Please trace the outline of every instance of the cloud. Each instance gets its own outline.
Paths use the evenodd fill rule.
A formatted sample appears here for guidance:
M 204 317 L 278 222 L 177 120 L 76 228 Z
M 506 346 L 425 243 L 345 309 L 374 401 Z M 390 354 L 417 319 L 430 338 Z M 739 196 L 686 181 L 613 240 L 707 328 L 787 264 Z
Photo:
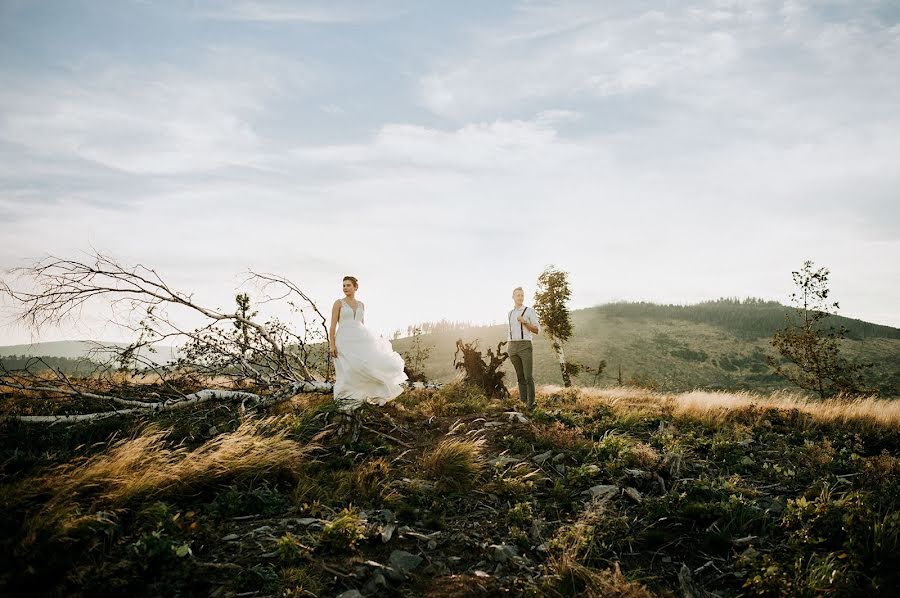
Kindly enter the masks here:
M 510 20 L 489 28 L 473 29 L 468 43 L 433 61 L 434 67 L 420 79 L 420 96 L 424 105 L 439 115 L 454 119 L 491 118 L 517 110 L 534 111 L 540 104 L 589 106 L 594 110 L 604 110 L 605 103 L 618 97 L 639 99 L 648 93 L 659 98 L 669 114 L 713 110 L 713 116 L 731 115 L 762 119 L 773 110 L 802 117 L 805 111 L 799 102 L 839 109 L 844 113 L 863 112 L 873 103 L 881 114 L 897 115 L 888 109 L 900 86 L 896 78 L 884 78 L 900 51 L 900 26 L 878 17 L 885 2 L 857 4 L 853 18 L 838 21 L 802 3 L 792 3 L 793 11 L 774 2 L 671 4 L 664 7 L 646 3 L 629 3 L 628 7 L 593 2 L 556 4 L 540 2 L 526 5 Z
M 23 148 L 31 154 L 64 159 L 78 159 L 125 172 L 143 174 L 178 174 L 238 165 L 252 166 L 266 149 L 253 121 L 263 116 L 267 101 L 283 94 L 302 97 L 304 68 L 300 62 L 238 48 L 206 47 L 202 64 L 191 69 L 162 63 L 138 66 L 115 63 L 100 57 L 73 65 L 60 73 L 17 73 L 8 69 L 0 75 L 4 84 L 0 96 L 0 140 Z
M 390 10 L 391 4 L 379 3 L 377 10 L 370 3 L 350 2 L 338 6 L 333 3 L 287 1 L 283 0 L 242 0 L 225 3 L 203 3 L 196 11 L 195 15 L 202 18 L 232 21 L 248 21 L 290 23 L 297 22 L 316 24 L 341 24 L 375 20 L 388 17 L 395 8 Z

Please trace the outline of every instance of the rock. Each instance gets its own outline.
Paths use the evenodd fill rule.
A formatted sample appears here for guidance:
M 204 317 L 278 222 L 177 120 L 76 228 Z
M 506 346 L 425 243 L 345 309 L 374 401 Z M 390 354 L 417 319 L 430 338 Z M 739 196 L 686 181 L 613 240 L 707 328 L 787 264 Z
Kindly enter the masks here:
M 678 578 L 682 594 L 686 598 L 694 598 L 700 595 L 694 587 L 691 570 L 686 564 L 682 563 L 681 567 L 678 573 Z
M 566 456 L 564 453 L 559 453 L 553 457 L 553 462 L 557 463 L 561 462 Z
M 387 543 L 391 538 L 397 526 L 393 523 L 389 523 L 384 526 L 381 533 L 381 538 L 383 543 Z
M 393 568 L 402 574 L 407 574 L 420 565 L 423 560 L 422 557 L 400 550 L 394 550 L 391 554 L 389 558 L 390 563 Z
M 559 474 L 564 475 L 566 471 L 566 467 L 564 464 L 560 463 L 555 463 L 554 468 Z
M 541 465 L 545 462 L 552 456 L 553 452 L 552 449 L 533 457 L 532 460 L 539 465 Z
M 592 498 L 598 498 L 602 499 L 611 497 L 618 493 L 619 489 L 617 485 L 597 485 L 592 487 L 588 491 Z
M 529 533 L 530 538 L 534 542 L 538 542 L 543 541 L 545 532 L 547 527 L 547 523 L 543 519 L 537 518 L 532 521 L 532 524 Z
M 624 492 L 626 496 L 627 496 L 633 500 L 638 503 L 642 503 L 642 497 L 640 493 L 635 488 L 631 487 L 627 487 Z
M 238 539 L 240 535 L 233 533 L 232 533 L 225 536 L 220 540 L 223 541 L 233 541 Z
M 342 593 L 337 596 L 337 598 L 364 598 L 362 593 L 355 589 L 353 590 L 349 590 Z
M 387 581 L 384 575 L 377 570 L 368 581 L 364 587 L 365 594 L 370 595 L 378 595 L 382 593 L 382 590 L 386 589 L 387 585 Z
M 320 519 L 314 518 L 299 518 L 295 520 L 297 524 L 307 526 L 316 523 L 320 522 Z
M 491 576 L 487 573 L 483 571 L 479 570 L 475 570 L 474 572 L 474 576 L 482 578 L 487 578 Z
M 517 555 L 518 551 L 517 547 L 513 545 L 504 544 L 492 545 L 489 547 L 493 560 L 503 564 Z
M 529 420 L 523 413 L 515 411 L 511 411 L 509 412 L 505 412 L 509 419 L 509 421 L 514 422 L 522 423 L 524 424 L 529 422 Z
M 490 422 L 485 422 L 483 425 L 484 428 L 491 428 L 500 426 L 504 425 L 503 422 L 495 421 L 488 421 Z
M 387 578 L 396 583 L 401 583 L 405 581 L 406 575 L 402 573 L 391 567 L 385 567 L 383 571 Z

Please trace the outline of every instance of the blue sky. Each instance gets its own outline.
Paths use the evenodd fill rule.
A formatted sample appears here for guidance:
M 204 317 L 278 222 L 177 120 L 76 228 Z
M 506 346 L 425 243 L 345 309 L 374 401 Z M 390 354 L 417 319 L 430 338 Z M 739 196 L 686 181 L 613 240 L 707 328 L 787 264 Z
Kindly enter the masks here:
M 227 305 L 247 267 L 293 278 L 325 306 L 338 296 L 343 274 L 359 276 L 369 324 L 386 333 L 420 320 L 463 319 L 484 322 L 502 319 L 513 286 L 524 285 L 529 299 L 540 270 L 551 262 L 571 272 L 574 308 L 620 299 L 687 303 L 722 296 L 755 296 L 788 301 L 792 271 L 808 258 L 832 269 L 832 287 L 845 315 L 900 326 L 900 76 L 900 5 L 893 1 L 801 2 L 281 2 L 52 2 L 0 0 L 0 267 L 11 268 L 47 254 L 75 256 L 93 246 L 128 261 L 153 265 L 168 279 L 213 304 Z M 39 340 L 115 336 L 98 315 L 79 326 L 45 331 Z M 0 345 L 32 339 L 26 330 L 0 326 Z

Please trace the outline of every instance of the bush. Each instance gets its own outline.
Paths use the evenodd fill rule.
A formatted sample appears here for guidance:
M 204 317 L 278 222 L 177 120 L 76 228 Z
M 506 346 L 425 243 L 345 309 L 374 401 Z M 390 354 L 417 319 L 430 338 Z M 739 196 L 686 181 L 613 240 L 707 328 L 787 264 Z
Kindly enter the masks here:
M 355 510 L 343 509 L 334 519 L 325 524 L 319 540 L 319 547 L 326 552 L 339 552 L 355 549 L 359 541 L 365 538 L 365 523 Z
M 484 461 L 482 453 L 484 440 L 445 439 L 440 442 L 431 453 L 428 453 L 421 458 L 419 464 L 424 477 L 437 481 L 439 489 L 453 491 L 462 491 L 470 488 L 484 468 Z

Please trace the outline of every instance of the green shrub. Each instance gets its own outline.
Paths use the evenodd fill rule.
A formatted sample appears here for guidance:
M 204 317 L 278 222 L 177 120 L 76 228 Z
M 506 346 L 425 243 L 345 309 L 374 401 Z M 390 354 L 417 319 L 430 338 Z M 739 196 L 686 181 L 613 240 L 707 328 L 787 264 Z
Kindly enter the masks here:
M 325 552 L 340 552 L 355 549 L 359 541 L 365 538 L 365 523 L 355 510 L 343 509 L 335 518 L 325 524 L 319 539 L 319 547 Z

